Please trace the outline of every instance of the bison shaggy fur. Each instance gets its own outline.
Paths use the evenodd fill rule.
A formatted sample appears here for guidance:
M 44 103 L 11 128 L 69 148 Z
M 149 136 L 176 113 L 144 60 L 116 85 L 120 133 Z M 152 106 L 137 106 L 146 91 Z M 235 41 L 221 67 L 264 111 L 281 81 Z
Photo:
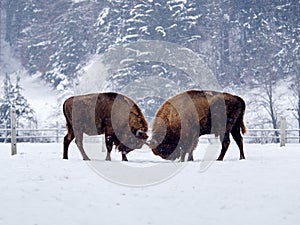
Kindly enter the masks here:
M 243 148 L 243 140 L 241 133 L 245 134 L 246 130 L 243 120 L 245 109 L 245 102 L 240 97 L 227 93 L 213 91 L 189 90 L 172 97 L 162 104 L 156 113 L 152 126 L 152 135 L 151 139 L 148 143 L 154 154 L 166 159 L 174 160 L 180 157 L 183 162 L 187 153 L 189 161 L 193 160 L 193 150 L 197 147 L 199 136 L 207 134 L 214 134 L 220 137 L 222 148 L 218 160 L 223 160 L 224 157 L 230 143 L 230 133 L 240 149 L 240 159 L 245 159 Z
M 63 158 L 68 160 L 68 148 L 71 142 L 74 138 L 84 160 L 89 160 L 89 158 L 85 152 L 83 146 L 83 133 L 90 135 L 99 135 L 104 134 L 107 151 L 106 160 L 111 160 L 110 153 L 114 145 L 122 154 L 122 160 L 127 161 L 126 154 L 134 149 L 141 148 L 143 144 L 145 144 L 148 137 L 147 133 L 148 129 L 148 125 L 140 108 L 129 98 L 123 95 L 111 92 L 109 93 L 97 93 L 71 97 L 66 100 L 63 105 L 63 112 L 66 119 L 67 134 L 64 138 L 64 145 Z

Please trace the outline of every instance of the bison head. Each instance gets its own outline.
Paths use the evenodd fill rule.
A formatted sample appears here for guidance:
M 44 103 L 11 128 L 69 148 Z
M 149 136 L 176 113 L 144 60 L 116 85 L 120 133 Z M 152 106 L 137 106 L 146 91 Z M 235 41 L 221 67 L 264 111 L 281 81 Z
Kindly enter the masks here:
M 129 146 L 130 146 L 134 149 L 138 149 L 142 147 L 142 146 L 147 143 L 146 142 L 148 138 L 148 136 L 145 130 L 146 129 L 137 129 L 139 130 L 135 130 L 132 132 L 134 135 L 135 136 L 131 136 L 129 139 Z
M 157 140 L 152 138 L 147 144 L 152 150 L 152 152 L 156 155 L 160 156 L 161 158 L 169 160 L 173 160 L 177 159 L 180 155 L 180 150 L 178 147 L 178 140 L 174 139 L 166 138 L 166 136 L 162 142 L 157 141 Z
M 151 140 L 147 142 L 147 145 L 151 148 L 153 153 L 156 155 L 160 156 L 161 158 L 170 160 L 174 160 L 179 157 L 178 144 L 180 138 L 180 134 L 179 129 L 172 129 L 169 125 L 169 123 L 166 117 L 160 115 L 156 115 L 153 122 L 152 129 L 152 135 Z
M 143 114 L 141 110 L 132 100 L 125 96 L 119 95 L 114 101 L 111 111 L 111 121 L 113 130 L 119 142 L 119 150 L 124 153 L 128 153 L 134 149 L 139 149 L 145 144 L 148 137 L 147 133 L 148 129 L 148 125 Z
M 145 144 L 148 137 L 146 131 L 140 129 L 138 130 L 131 133 L 133 134 L 126 135 L 126 133 L 123 134 L 122 139 L 118 146 L 119 151 L 120 151 L 125 154 L 129 153 L 130 152 L 135 149 L 139 149 Z
M 119 134 L 122 145 L 119 147 L 123 149 L 122 150 L 120 150 L 127 153 L 135 149 L 140 149 L 146 142 L 148 138 L 147 132 L 148 130 L 148 125 L 141 111 L 137 106 L 138 105 L 133 105 L 130 110 L 128 124 L 128 129 L 124 129 L 123 128 L 122 133 Z
M 146 140 L 148 139 L 147 130 L 148 132 L 148 126 L 147 122 L 140 109 L 137 105 L 133 105 L 130 111 L 129 118 L 129 124 L 131 131 L 132 134 L 129 139 L 131 145 L 135 148 L 140 148 L 143 146 L 142 145 L 146 144 Z

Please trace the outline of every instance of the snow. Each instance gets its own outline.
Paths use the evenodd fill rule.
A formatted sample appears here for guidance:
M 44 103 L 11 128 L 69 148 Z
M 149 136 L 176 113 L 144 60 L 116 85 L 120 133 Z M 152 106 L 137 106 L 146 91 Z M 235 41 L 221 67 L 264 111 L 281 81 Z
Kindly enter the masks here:
M 0 74 L 0 78 L 4 77 L 6 73 L 9 74 L 13 73 L 20 69 L 22 67 L 20 61 L 16 59 L 15 53 L 14 53 L 8 43 L 3 40 L 4 39 L 0 38 L 0 61 L 0 67 L 1 65 Z M 1 30 L 1 26 L 0 27 L 0 32 Z M 2 37 L 2 35 L 0 35 L 0 37 Z
M 104 24 L 105 22 L 105 18 L 108 16 L 109 12 L 109 8 L 107 7 L 105 7 L 101 12 L 98 17 L 97 22 L 98 20 L 97 25 L 98 26 L 100 26 Z
M 275 7 L 279 10 L 285 9 L 283 8 L 287 7 L 291 5 L 291 3 L 286 3 L 288 4 L 280 5 L 279 5 Z
M 127 35 L 123 37 L 122 41 L 126 41 L 126 40 L 134 38 L 138 38 L 139 36 L 139 34 L 130 34 L 132 35 Z
M 87 0 L 71 0 L 75 3 L 80 3 L 85 1 Z
M 1 67 L 0 74 L 0 80 L 2 84 L 6 73 L 10 75 L 11 80 L 14 85 L 18 74 L 21 77 L 20 84 L 23 90 L 22 93 L 36 113 L 36 118 L 38 121 L 39 128 L 49 125 L 49 116 L 56 114 L 55 110 L 57 105 L 59 93 L 50 87 L 42 81 L 39 77 L 42 74 L 37 74 L 31 77 L 22 65 L 20 61 L 11 48 L 8 43 L 4 41 L 2 35 L 0 39 L 1 44 L 0 67 Z M 46 44 L 41 42 L 41 45 Z M 1 219 L 0 222 L 1 225 Z
M 280 148 L 278 144 L 259 145 L 255 144 L 246 144 L 245 149 L 247 159 L 242 161 L 238 160 L 238 151 L 235 144 L 231 145 L 223 162 L 211 161 L 211 166 L 204 170 L 200 170 L 203 161 L 201 157 L 205 148 L 205 143 L 200 144 L 195 152 L 196 161 L 187 163 L 163 161 L 145 149 L 134 151 L 128 154 L 129 162 L 125 165 L 134 167 L 138 170 L 145 164 L 156 164 L 163 163 L 171 165 L 183 165 L 182 169 L 172 177 L 155 185 L 142 186 L 137 188 L 117 184 L 101 177 L 91 168 L 89 163 L 82 160 L 74 143 L 70 145 L 69 160 L 61 160 L 62 144 L 55 143 L 45 144 L 34 144 L 30 143 L 18 144 L 18 154 L 10 157 L 10 145 L 0 143 L 0 191 L 1 195 L 0 208 L 0 224 L 10 225 L 57 224 L 91 224 L 137 224 L 141 225 L 156 224 L 208 224 L 212 225 L 217 224 L 251 224 L 294 225 L 300 221 L 300 166 L 299 161 L 300 155 L 299 144 L 289 144 L 285 147 Z M 97 161 L 107 169 L 118 165 L 122 165 L 120 153 L 113 152 L 112 162 Z M 123 171 L 118 171 L 121 176 Z
M 148 30 L 148 26 L 143 26 L 138 29 L 142 32 L 147 32 Z
M 163 27 L 162 26 L 158 26 L 154 29 L 158 32 L 161 33 L 161 34 L 164 38 L 166 36 L 166 32 L 165 32 Z
M 52 43 L 51 42 L 50 40 L 48 41 L 43 41 L 33 45 L 34 47 L 45 46 L 46 46 Z
M 23 89 L 22 93 L 28 101 L 31 107 L 34 109 L 38 123 L 39 127 L 47 127 L 48 124 L 49 126 L 49 117 L 54 114 L 56 114 L 57 107 L 58 101 L 58 92 L 52 89 L 48 86 L 44 84 L 44 82 L 38 79 L 38 78 L 34 76 L 30 76 L 26 75 L 28 76 L 23 76 L 21 79 L 21 84 L 20 84 Z

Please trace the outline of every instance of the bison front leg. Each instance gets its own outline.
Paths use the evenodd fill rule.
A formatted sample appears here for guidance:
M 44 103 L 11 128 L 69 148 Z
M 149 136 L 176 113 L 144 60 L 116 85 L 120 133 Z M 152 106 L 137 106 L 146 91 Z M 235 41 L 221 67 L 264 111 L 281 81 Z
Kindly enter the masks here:
M 76 134 L 75 137 L 75 142 L 77 146 L 80 151 L 81 154 L 83 158 L 83 160 L 90 160 L 88 156 L 86 154 L 83 147 L 83 133 L 78 133 L 80 134 Z
M 183 151 L 181 151 L 180 154 L 180 161 L 183 162 L 185 161 L 186 155 L 187 153 Z M 191 153 L 188 153 L 188 156 L 187 161 L 194 161 L 193 154 L 193 152 L 189 152 Z
M 191 152 L 191 154 L 190 152 L 187 160 L 190 161 L 194 161 L 193 154 L 193 152 Z
M 194 151 L 198 144 L 198 137 L 196 137 L 198 136 L 194 137 L 192 141 L 192 145 L 188 152 L 189 153 L 188 158 L 187 160 L 190 161 L 194 161 L 193 155 L 193 151 Z
M 113 141 L 114 143 L 113 136 L 111 135 L 105 134 L 105 142 L 107 150 L 107 152 L 106 159 L 104 160 L 111 161 L 111 156 L 110 156 L 113 146 Z
M 185 151 L 181 149 L 180 152 L 180 161 L 183 162 L 185 161 L 186 153 Z
M 181 161 L 183 162 L 185 159 L 186 154 L 188 153 L 188 156 L 187 161 L 194 161 L 193 154 L 194 149 L 197 147 L 198 142 L 198 138 L 197 136 L 193 136 L 191 140 L 187 142 L 186 143 L 181 151 Z M 183 149 L 187 149 L 186 150 L 185 152 Z
M 128 161 L 127 156 L 126 158 L 126 153 L 123 153 L 122 151 L 122 161 Z
M 122 156 L 122 161 L 128 161 L 127 157 L 126 156 L 127 152 L 129 152 L 128 148 L 122 144 L 120 144 L 119 147 L 119 151 L 121 152 Z

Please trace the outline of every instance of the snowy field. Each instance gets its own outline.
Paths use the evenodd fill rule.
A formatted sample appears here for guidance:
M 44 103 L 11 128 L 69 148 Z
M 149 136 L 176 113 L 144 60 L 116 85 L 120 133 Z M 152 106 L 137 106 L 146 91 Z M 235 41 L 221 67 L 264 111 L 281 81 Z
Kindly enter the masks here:
M 217 225 L 251 224 L 256 225 L 273 225 L 300 224 L 300 144 L 288 144 L 280 149 L 279 144 L 273 145 L 246 144 L 245 148 L 246 160 L 240 161 L 236 145 L 232 143 L 223 162 L 211 161 L 210 167 L 205 170 L 200 169 L 203 163 L 201 151 L 206 148 L 202 143 L 196 151 L 194 162 L 184 163 L 164 161 L 144 150 L 135 151 L 128 154 L 129 162 L 122 162 L 120 153 L 112 152 L 112 162 L 106 162 L 102 160 L 95 160 L 107 170 L 115 165 L 125 165 L 139 170 L 143 165 L 167 164 L 176 166 L 185 165 L 175 176 L 157 184 L 139 187 L 120 185 L 103 178 L 89 163 L 82 160 L 75 145 L 71 144 L 70 149 L 69 160 L 62 160 L 62 144 L 34 144 L 18 144 L 18 154 L 10 157 L 10 144 L 0 144 L 0 225 L 57 225 L 62 224 L 77 225 L 118 225 L 122 224 L 135 225 L 168 224 L 177 225 L 198 225 L 202 224 Z M 120 170 L 119 175 L 124 171 Z

